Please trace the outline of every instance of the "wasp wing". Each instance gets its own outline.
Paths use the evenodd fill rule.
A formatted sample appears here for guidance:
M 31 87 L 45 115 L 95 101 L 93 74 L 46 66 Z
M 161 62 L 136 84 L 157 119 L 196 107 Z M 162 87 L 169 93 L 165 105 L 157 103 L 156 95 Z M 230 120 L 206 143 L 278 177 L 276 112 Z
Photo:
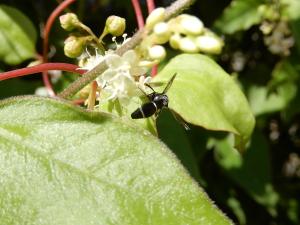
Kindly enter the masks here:
M 165 94 L 171 86 L 177 74 L 176 72 L 169 81 L 166 86 L 163 92 L 161 93 L 164 94 Z

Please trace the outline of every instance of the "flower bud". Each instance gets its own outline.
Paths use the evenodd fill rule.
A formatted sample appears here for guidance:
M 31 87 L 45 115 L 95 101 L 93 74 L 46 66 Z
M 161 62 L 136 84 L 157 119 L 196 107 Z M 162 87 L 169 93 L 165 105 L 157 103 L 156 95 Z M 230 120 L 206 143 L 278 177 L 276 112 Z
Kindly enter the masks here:
M 260 26 L 259 28 L 262 32 L 264 35 L 268 35 L 271 34 L 271 33 L 273 30 L 275 26 L 275 23 L 274 23 L 267 21 L 263 21 Z
M 175 34 L 171 36 L 169 42 L 170 46 L 174 49 L 178 49 L 180 45 L 180 41 L 182 37 L 181 38 L 180 34 L 176 33 Z
M 163 21 L 165 17 L 165 8 L 160 7 L 155 9 L 154 9 L 147 18 L 146 21 L 146 28 L 148 29 L 152 29 L 154 26 L 156 24 Z
M 49 96 L 49 94 L 46 88 L 44 87 L 38 87 L 35 91 L 35 95 L 42 96 L 46 96 L 44 97 Z
M 209 36 L 205 35 L 207 36 L 200 36 L 196 38 L 196 44 L 200 51 L 207 53 L 218 54 L 221 52 L 223 45 L 223 41 L 220 39 L 214 36 Z
M 80 22 L 77 17 L 76 14 L 72 13 L 67 13 L 59 17 L 60 23 L 62 28 L 68 31 L 70 31 L 76 28 L 80 23 Z
M 32 61 L 26 66 L 29 67 L 30 67 L 38 65 L 43 63 L 42 59 L 39 59 Z
M 144 61 L 140 61 L 138 65 L 141 67 L 145 67 L 150 68 L 158 64 L 160 62 L 157 60 L 150 61 L 148 60 L 142 60 Z
M 179 21 L 180 31 L 185 34 L 188 35 L 198 35 L 204 32 L 204 26 L 201 20 L 198 18 L 197 17 L 186 14 L 181 14 L 183 15 L 178 16 L 177 20 Z
M 188 36 L 183 38 L 179 41 L 179 46 L 180 50 L 184 51 L 185 52 L 191 53 L 195 53 L 199 51 L 199 50 L 196 44 L 194 39 Z
M 164 22 L 159 22 L 154 26 L 153 33 L 155 37 L 155 43 L 159 44 L 163 44 L 170 40 L 169 39 L 171 33 L 169 29 L 168 24 Z
M 64 51 L 65 55 L 71 58 L 75 58 L 79 56 L 80 56 L 84 49 L 85 44 L 85 40 L 84 38 L 80 38 L 73 36 L 71 36 L 67 38 L 64 43 Z
M 148 53 L 150 58 L 154 60 L 158 60 L 160 61 L 164 59 L 166 55 L 166 52 L 164 47 L 160 45 L 155 45 L 150 48 L 149 47 Z
M 126 20 L 124 18 L 116 16 L 112 15 L 114 16 L 109 16 L 106 21 L 106 28 L 107 32 L 114 36 L 119 36 L 123 34 L 125 30 L 126 26 Z

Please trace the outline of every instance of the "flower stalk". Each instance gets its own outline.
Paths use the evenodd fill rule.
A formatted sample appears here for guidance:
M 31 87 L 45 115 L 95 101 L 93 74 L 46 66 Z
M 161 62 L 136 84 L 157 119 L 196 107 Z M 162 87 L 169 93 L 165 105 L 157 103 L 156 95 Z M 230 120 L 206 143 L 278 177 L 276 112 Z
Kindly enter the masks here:
M 43 41 L 43 63 L 47 63 L 48 61 L 48 53 L 49 37 L 50 31 L 55 20 L 61 12 L 71 4 L 75 2 L 77 0 L 65 0 L 53 11 L 47 20 L 44 31 L 43 36 L 44 34 Z M 43 73 L 42 75 L 44 84 L 50 96 L 55 96 L 55 93 L 52 87 L 52 85 L 50 81 L 49 76 L 47 71 L 43 71 Z

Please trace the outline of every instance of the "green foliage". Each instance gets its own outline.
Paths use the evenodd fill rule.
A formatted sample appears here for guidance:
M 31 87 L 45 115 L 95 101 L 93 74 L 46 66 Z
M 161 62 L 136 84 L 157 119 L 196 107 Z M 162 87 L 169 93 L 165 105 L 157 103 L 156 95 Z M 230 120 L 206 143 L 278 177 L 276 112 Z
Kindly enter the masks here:
M 262 0 L 233 0 L 230 5 L 225 11 L 223 15 L 217 21 L 215 25 L 217 29 L 218 29 L 222 32 L 228 34 L 232 34 L 238 31 L 245 30 L 246 30 L 252 26 L 261 22 L 262 18 L 262 16 L 258 8 L 262 2 Z
M 0 60 L 6 63 L 11 65 L 15 65 L 20 63 L 27 59 L 33 58 L 35 54 L 35 46 L 37 38 L 37 33 L 35 28 L 32 23 L 23 13 L 16 9 L 5 5 L 0 5 L 0 56 Z
M 280 0 L 281 5 L 282 3 L 283 9 L 283 16 L 287 17 L 290 20 L 296 20 L 300 18 L 300 2 L 297 0 Z
M 0 190 L 1 224 L 139 224 L 215 224 L 219 225 L 231 223 L 213 204 L 206 195 L 188 175 L 177 159 L 170 152 L 165 145 L 148 132 L 141 130 L 130 123 L 106 114 L 87 112 L 64 102 L 46 98 L 30 97 L 6 99 L 0 103 L 0 117 L 5 119 L 0 124 Z
M 239 153 L 233 151 L 230 142 L 230 137 L 222 140 L 213 140 L 215 146 L 216 152 L 216 159 L 219 164 L 225 169 L 227 175 L 231 178 L 247 192 L 257 201 L 261 204 L 265 205 L 270 212 L 275 214 L 275 207 L 278 201 L 278 194 L 274 190 L 271 184 L 271 179 L 270 156 L 269 156 L 267 143 L 263 135 L 256 131 L 252 138 L 251 143 L 247 149 L 247 152 L 243 155 L 237 154 Z
M 212 60 L 207 56 L 196 54 L 183 54 L 173 58 L 155 78 L 154 81 L 167 81 L 175 72 L 177 75 L 168 93 L 171 100 L 169 107 L 179 114 L 184 120 L 192 124 L 200 126 L 212 130 L 228 131 L 237 135 L 236 146 L 239 150 L 243 150 L 252 132 L 255 123 L 254 118 L 251 112 L 246 99 L 233 78 L 227 74 Z

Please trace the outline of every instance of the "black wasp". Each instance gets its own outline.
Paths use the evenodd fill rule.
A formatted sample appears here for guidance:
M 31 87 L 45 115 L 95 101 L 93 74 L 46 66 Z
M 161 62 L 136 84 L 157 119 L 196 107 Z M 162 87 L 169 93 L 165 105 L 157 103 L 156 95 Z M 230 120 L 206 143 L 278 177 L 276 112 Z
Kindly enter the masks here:
M 169 81 L 166 86 L 162 93 L 159 93 L 154 90 L 153 89 L 150 85 L 147 85 L 153 92 L 149 94 L 145 94 L 150 102 L 145 103 L 131 114 L 131 118 L 134 119 L 138 119 L 145 118 L 149 117 L 153 115 L 158 115 L 162 109 L 162 108 L 167 107 L 168 107 L 169 100 L 167 95 L 166 94 L 166 93 L 172 84 L 176 76 L 176 72 Z
M 164 107 L 168 107 L 169 100 L 167 95 L 166 94 L 166 93 L 171 86 L 176 76 L 176 72 L 169 81 L 166 86 L 162 93 L 159 93 L 154 90 L 151 86 L 146 84 L 146 86 L 150 88 L 153 92 L 149 94 L 144 93 L 144 91 L 142 91 L 147 97 L 149 101 L 149 102 L 145 103 L 131 114 L 131 118 L 134 119 L 138 119 L 147 118 L 153 115 L 157 116 Z M 181 125 L 187 130 L 191 129 L 189 127 L 183 120 L 180 116 L 171 110 L 170 110 L 173 115 L 177 121 L 181 123 Z

